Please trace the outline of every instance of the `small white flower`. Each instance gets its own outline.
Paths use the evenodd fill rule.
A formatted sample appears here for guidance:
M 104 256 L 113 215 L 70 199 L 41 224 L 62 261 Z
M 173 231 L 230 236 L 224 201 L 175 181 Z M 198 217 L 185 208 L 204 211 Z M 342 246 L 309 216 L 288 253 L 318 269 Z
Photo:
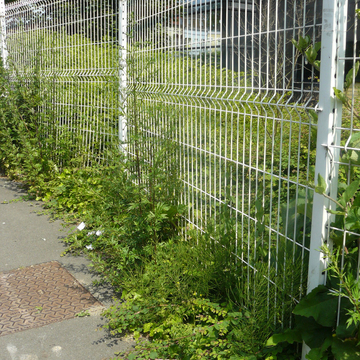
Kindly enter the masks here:
M 88 231 L 87 236 L 90 236 L 96 233 L 93 231 L 90 232 L 89 233 Z
M 82 230 L 86 227 L 85 223 L 83 222 L 76 228 L 81 231 Z
M 91 244 L 89 245 L 88 246 L 87 244 L 86 249 L 91 250 L 93 249 L 93 245 Z
M 102 235 L 102 231 L 98 230 L 97 232 L 96 230 L 96 235 L 98 236 Z

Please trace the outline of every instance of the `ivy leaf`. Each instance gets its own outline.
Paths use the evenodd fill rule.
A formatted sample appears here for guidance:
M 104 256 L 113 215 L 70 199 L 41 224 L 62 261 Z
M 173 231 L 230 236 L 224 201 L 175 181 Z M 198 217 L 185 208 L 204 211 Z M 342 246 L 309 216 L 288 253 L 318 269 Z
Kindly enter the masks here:
M 326 192 L 327 185 L 323 177 L 319 174 L 318 175 L 318 183 L 316 187 L 315 188 L 315 192 L 322 195 L 323 194 Z
M 348 100 L 345 94 L 340 90 L 334 87 L 333 89 L 336 97 L 337 98 L 341 101 L 344 105 L 348 103 Z
M 325 327 L 330 327 L 334 326 L 336 320 L 337 302 L 337 298 L 329 294 L 329 290 L 327 287 L 320 285 L 311 291 L 307 296 L 303 298 L 300 302 L 295 308 L 293 312 L 296 315 L 307 317 L 313 317 L 317 323 Z

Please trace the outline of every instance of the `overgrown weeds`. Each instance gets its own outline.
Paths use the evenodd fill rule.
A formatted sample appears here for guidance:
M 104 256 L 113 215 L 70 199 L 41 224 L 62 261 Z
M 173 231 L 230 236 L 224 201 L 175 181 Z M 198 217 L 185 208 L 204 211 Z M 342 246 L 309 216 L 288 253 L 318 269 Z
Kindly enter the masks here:
M 123 294 L 121 301 L 105 312 L 109 328 L 116 334 L 128 332 L 134 334 L 137 340 L 137 348 L 131 353 L 122 355 L 127 358 L 236 359 L 293 359 L 296 355 L 281 348 L 272 349 L 269 355 L 264 348 L 264 342 L 273 332 L 287 324 L 294 300 L 302 294 L 304 281 L 303 268 L 296 268 L 297 254 L 287 258 L 281 266 L 275 267 L 272 261 L 282 253 L 293 253 L 286 242 L 279 241 L 276 254 L 273 249 L 255 249 L 246 243 L 259 230 L 263 216 L 259 216 L 257 230 L 249 227 L 249 239 L 242 239 L 242 243 L 253 263 L 246 262 L 242 255 L 245 250 L 238 245 L 237 218 L 232 213 L 231 203 L 226 203 L 217 209 L 215 219 L 203 219 L 204 229 L 185 228 L 183 218 L 186 207 L 181 204 L 182 187 L 179 174 L 179 146 L 173 136 L 179 131 L 179 115 L 174 108 L 164 104 L 159 100 L 151 102 L 141 95 L 139 87 L 143 79 L 156 75 L 149 72 L 143 74 L 138 71 L 136 59 L 129 54 L 127 67 L 132 84 L 125 95 L 127 106 L 116 115 L 125 117 L 128 137 L 120 142 L 113 141 L 104 148 L 95 144 L 90 148 L 82 147 L 83 138 L 72 134 L 72 129 L 60 121 L 52 100 L 46 93 L 52 93 L 55 81 L 47 83 L 37 66 L 40 54 L 35 58 L 33 73 L 25 79 L 14 67 L 9 71 L 1 70 L 0 129 L 0 165 L 7 175 L 24 181 L 33 195 L 44 201 L 47 208 L 73 222 L 81 221 L 85 223 L 85 229 L 72 234 L 66 241 L 72 253 L 84 252 L 91 258 L 94 269 Z M 293 273 L 291 283 L 286 282 L 286 270 Z M 155 59 L 148 58 L 149 68 Z

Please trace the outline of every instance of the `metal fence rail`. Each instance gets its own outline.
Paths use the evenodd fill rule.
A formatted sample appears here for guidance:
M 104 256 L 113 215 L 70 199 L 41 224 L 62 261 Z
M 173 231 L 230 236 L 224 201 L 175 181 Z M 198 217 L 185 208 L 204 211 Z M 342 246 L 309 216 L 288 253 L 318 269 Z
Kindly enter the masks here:
M 352 149 L 352 136 L 359 131 L 357 108 L 345 111 L 343 116 L 341 102 L 335 99 L 333 88 L 343 89 L 344 69 L 350 70 L 358 59 L 356 49 L 358 29 L 354 11 L 357 1 L 335 0 L 169 0 L 142 1 L 88 0 L 23 0 L 6 6 L 7 47 L 12 61 L 23 72 L 33 69 L 37 51 L 41 52 L 41 73 L 46 78 L 54 80 L 53 99 L 58 124 L 81 136 L 82 145 L 97 156 L 112 138 L 126 139 L 126 118 L 120 108 L 125 102 L 125 92 L 136 91 L 142 104 L 148 137 L 160 136 L 164 128 L 171 129 L 171 138 L 179 145 L 178 160 L 184 186 L 182 200 L 188 207 L 186 218 L 187 226 L 202 231 L 211 223 L 214 229 L 213 241 L 230 248 L 233 258 L 243 270 L 239 283 L 246 302 L 256 298 L 256 283 L 263 277 L 269 317 L 276 326 L 291 326 L 290 312 L 306 291 L 325 281 L 323 271 L 325 265 L 318 250 L 322 242 L 329 240 L 331 218 L 325 210 L 331 205 L 313 191 L 315 175 L 320 174 L 327 180 L 332 197 L 336 197 L 339 175 L 343 177 L 359 165 L 339 156 Z M 309 46 L 321 42 L 321 63 L 310 63 L 300 48 L 303 41 Z M 357 84 L 354 77 L 351 93 L 353 104 L 358 94 Z M 231 226 L 231 230 L 221 227 L 225 219 Z

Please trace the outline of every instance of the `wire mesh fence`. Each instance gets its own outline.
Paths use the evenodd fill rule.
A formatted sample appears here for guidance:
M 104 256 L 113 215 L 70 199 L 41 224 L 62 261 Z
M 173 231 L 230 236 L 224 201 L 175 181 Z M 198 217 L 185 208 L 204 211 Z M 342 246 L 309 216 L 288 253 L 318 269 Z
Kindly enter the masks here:
M 320 172 L 328 183 L 332 195 L 336 198 L 338 183 L 357 174 L 358 164 L 354 159 L 359 147 L 356 141 L 359 130 L 356 100 L 358 93 L 355 71 L 348 92 L 353 106 L 346 106 L 342 115 L 342 103 L 334 98 L 333 87 L 343 89 L 344 73 L 356 66 L 358 28 L 355 13 L 357 2 L 342 0 L 326 2 L 319 0 L 164 0 L 143 1 L 87 0 L 69 1 L 32 0 L 15 2 L 6 6 L 6 39 L 9 58 L 23 75 L 38 68 L 44 82 L 49 82 L 50 100 L 44 107 L 44 123 L 50 123 L 51 115 L 56 117 L 48 131 L 62 132 L 65 127 L 68 135 L 78 139 L 77 149 L 87 148 L 86 164 L 91 164 L 91 157 L 100 158 L 108 143 L 119 136 L 129 155 L 135 155 L 133 148 L 126 146 L 126 133 L 135 131 L 133 123 L 127 123 L 127 118 L 138 116 L 146 139 L 142 150 L 149 152 L 149 163 L 154 152 L 153 138 L 169 138 L 177 145 L 175 153 L 167 154 L 169 163 L 176 162 L 183 182 L 182 202 L 188 206 L 185 228 L 201 232 L 210 225 L 214 230 L 213 242 L 229 249 L 232 261 L 239 264 L 239 285 L 245 302 L 256 300 L 256 284 L 263 280 L 269 317 L 278 326 L 291 327 L 291 311 L 307 290 L 325 282 L 323 271 L 325 265 L 318 250 L 322 241 L 341 239 L 359 236 L 348 233 L 339 233 L 325 207 L 332 207 L 313 191 L 315 175 Z M 316 52 L 305 54 L 310 49 Z
M 220 228 L 226 210 L 231 220 L 232 236 L 228 243 L 223 244 L 225 234 L 217 233 L 216 241 L 230 248 L 243 271 L 241 281 L 245 298 L 253 298 L 253 291 L 261 273 L 267 280 L 269 317 L 286 325 L 285 315 L 306 290 L 310 237 L 311 213 L 312 187 L 308 185 L 314 178 L 316 137 L 316 124 L 308 110 L 314 111 L 319 98 L 318 73 L 313 66 L 305 64 L 305 59 L 291 41 L 308 35 L 313 43 L 321 40 L 321 3 L 314 1 L 297 2 L 293 1 L 162 1 L 147 3 L 136 1 L 131 3 L 129 12 L 134 14 L 133 34 L 129 42 L 144 44 L 135 50 L 139 65 L 146 63 L 145 58 L 153 57 L 150 77 L 141 80 L 139 92 L 145 103 L 155 101 L 153 96 L 176 109 L 177 123 L 176 138 L 181 147 L 181 173 L 184 184 L 183 202 L 189 205 L 187 216 L 189 226 L 202 230 L 213 220 Z M 283 296 L 284 292 L 295 301 L 288 303 Z
M 118 7 L 114 1 L 55 1 L 42 0 L 38 1 L 17 1 L 6 6 L 6 16 L 7 48 L 10 54 L 8 61 L 14 64 L 17 72 L 24 76 L 33 76 L 36 71 L 41 81 L 42 94 L 49 100 L 44 105 L 43 122 L 47 124 L 47 131 L 54 131 L 59 137 L 64 136 L 61 130 L 67 129 L 67 136 L 72 137 L 76 145 L 73 150 L 83 154 L 84 158 L 83 162 L 89 164 L 91 156 L 102 157 L 102 153 L 110 139 L 118 136 L 118 122 L 114 121 L 119 115 L 119 98 L 118 94 L 119 80 Z M 52 114 L 56 114 L 56 119 L 51 119 Z

